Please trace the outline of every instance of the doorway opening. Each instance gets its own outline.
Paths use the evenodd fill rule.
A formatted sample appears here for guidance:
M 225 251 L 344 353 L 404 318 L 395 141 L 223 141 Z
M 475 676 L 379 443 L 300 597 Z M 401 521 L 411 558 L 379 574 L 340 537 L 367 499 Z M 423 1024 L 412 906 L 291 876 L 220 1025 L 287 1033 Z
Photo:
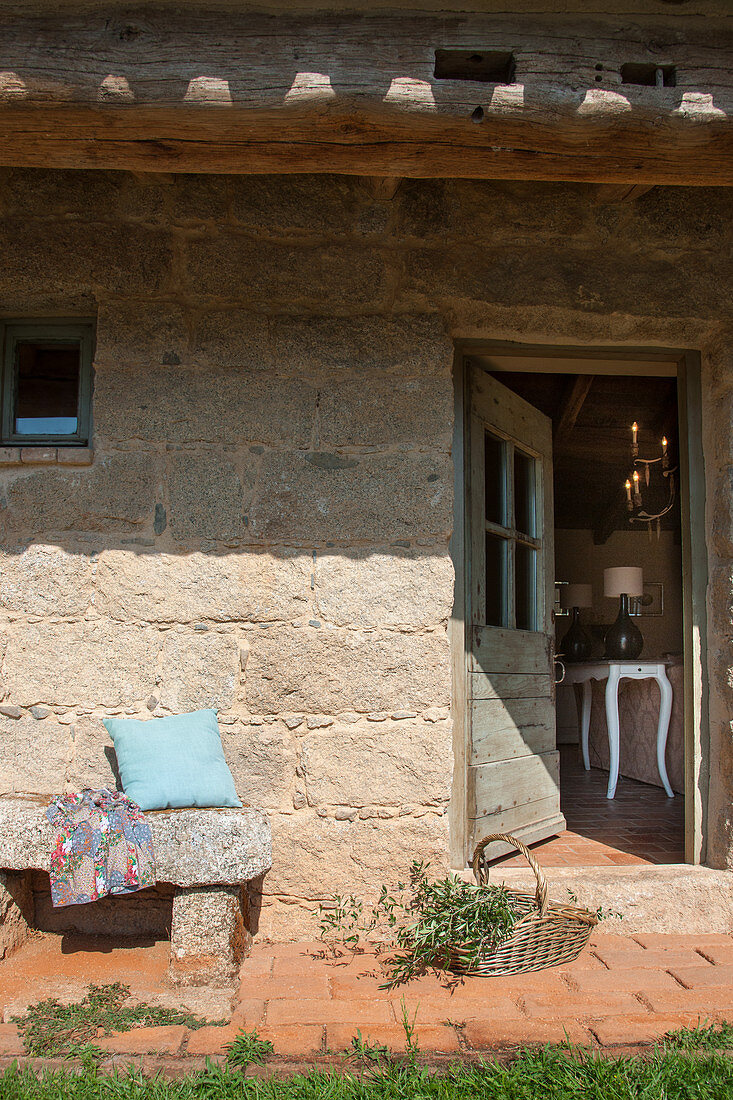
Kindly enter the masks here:
M 694 696 L 699 669 L 691 649 L 694 576 L 689 501 L 688 378 L 681 353 L 628 354 L 501 348 L 472 350 L 462 357 L 463 407 L 464 537 L 465 707 L 465 855 L 480 833 L 511 831 L 512 820 L 546 866 L 605 867 L 698 862 L 701 849 L 700 716 Z M 612 649 L 610 629 L 624 607 L 644 640 L 641 655 Z M 548 656 L 561 655 L 548 693 L 538 638 L 543 629 L 543 600 Z M 610 674 L 615 666 L 620 676 L 616 695 L 618 779 L 612 792 L 614 725 Z M 628 570 L 641 586 L 618 599 L 611 570 Z M 573 647 L 569 629 L 579 619 L 584 644 Z M 496 859 L 504 865 L 523 860 L 496 847 Z M 671 713 L 664 722 L 664 680 L 671 689 Z M 541 440 L 542 420 L 551 440 L 549 464 Z M 552 736 L 547 735 L 547 706 L 552 703 Z M 553 781 L 557 787 L 557 804 L 550 806 Z M 511 654 L 504 668 L 501 653 Z

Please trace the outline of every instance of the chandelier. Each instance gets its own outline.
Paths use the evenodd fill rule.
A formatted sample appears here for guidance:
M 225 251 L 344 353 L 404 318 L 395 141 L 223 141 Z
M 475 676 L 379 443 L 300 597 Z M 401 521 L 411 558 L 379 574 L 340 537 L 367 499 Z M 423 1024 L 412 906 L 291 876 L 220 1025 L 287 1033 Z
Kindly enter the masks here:
M 660 444 L 661 451 L 658 456 L 646 458 L 640 457 L 638 439 L 639 427 L 636 421 L 631 425 L 632 439 L 631 455 L 632 461 L 632 474 L 625 480 L 626 502 L 630 523 L 647 523 L 650 539 L 653 526 L 656 526 L 657 539 L 659 538 L 661 518 L 671 511 L 676 501 L 676 481 L 675 477 L 678 467 L 671 467 L 667 437 L 662 437 Z M 642 480 L 644 484 L 644 496 L 642 496 Z

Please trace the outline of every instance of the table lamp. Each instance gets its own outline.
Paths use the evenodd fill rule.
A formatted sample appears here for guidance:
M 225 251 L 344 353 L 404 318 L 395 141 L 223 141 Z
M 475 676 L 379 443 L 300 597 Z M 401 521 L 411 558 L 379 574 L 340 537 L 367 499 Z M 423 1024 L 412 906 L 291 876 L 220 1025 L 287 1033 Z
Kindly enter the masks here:
M 636 567 L 617 567 L 604 569 L 604 596 L 608 598 L 620 597 L 619 613 L 616 621 L 607 631 L 605 639 L 605 657 L 611 660 L 633 660 L 639 657 L 643 648 L 643 638 L 641 632 L 631 618 L 629 612 L 629 596 L 643 596 L 643 569 Z
M 565 660 L 572 663 L 588 660 L 591 654 L 592 640 L 589 634 L 580 622 L 580 609 L 592 607 L 592 585 L 583 583 L 571 584 L 561 586 L 560 600 L 562 609 L 572 610 L 572 622 L 559 647 L 560 653 Z

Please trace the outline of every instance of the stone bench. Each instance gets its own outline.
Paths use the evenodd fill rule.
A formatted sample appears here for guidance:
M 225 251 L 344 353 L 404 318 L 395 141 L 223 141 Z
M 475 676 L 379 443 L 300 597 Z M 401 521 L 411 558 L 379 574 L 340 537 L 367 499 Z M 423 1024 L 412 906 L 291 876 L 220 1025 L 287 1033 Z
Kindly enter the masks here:
M 250 936 L 244 884 L 264 874 L 271 867 L 271 836 L 269 822 L 262 812 L 248 808 L 236 809 L 189 809 L 146 812 L 146 818 L 151 824 L 158 882 L 173 885 L 170 974 L 173 981 L 185 983 L 212 983 L 230 981 L 246 951 Z M 0 902 L 0 958 L 21 943 L 33 925 L 33 903 L 27 875 L 34 870 L 48 871 L 55 831 L 44 815 L 48 800 L 6 797 L 0 798 L 0 868 L 3 874 Z

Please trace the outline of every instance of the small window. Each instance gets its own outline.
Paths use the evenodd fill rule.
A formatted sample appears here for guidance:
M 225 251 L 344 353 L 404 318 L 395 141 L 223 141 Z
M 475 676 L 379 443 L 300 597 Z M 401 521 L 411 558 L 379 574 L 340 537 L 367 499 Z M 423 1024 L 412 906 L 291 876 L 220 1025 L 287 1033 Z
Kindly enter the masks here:
M 2 398 L 2 434 L 4 444 L 36 445 L 55 444 L 86 445 L 90 436 L 91 372 L 93 341 L 93 327 L 90 323 L 70 322 L 10 322 L 3 326 L 4 344 Z

